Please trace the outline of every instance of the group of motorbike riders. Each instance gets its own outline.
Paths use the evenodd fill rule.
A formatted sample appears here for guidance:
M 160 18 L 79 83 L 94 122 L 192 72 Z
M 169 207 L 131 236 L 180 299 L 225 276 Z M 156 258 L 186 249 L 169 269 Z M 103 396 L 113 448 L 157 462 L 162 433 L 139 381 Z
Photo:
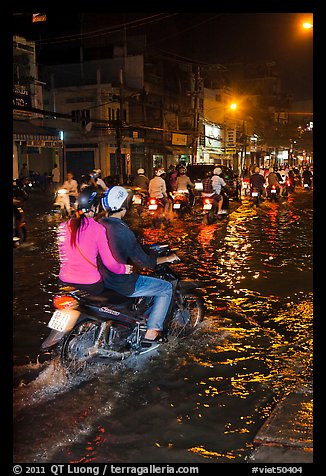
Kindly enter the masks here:
M 158 264 L 175 261 L 178 257 L 173 253 L 167 256 L 157 257 L 146 252 L 137 240 L 136 236 L 124 219 L 131 205 L 132 197 L 125 187 L 117 185 L 108 188 L 100 176 L 100 170 L 94 170 L 78 190 L 76 181 L 70 175 L 62 187 L 68 187 L 76 202 L 67 219 L 60 223 L 58 231 L 58 245 L 60 261 L 59 286 L 72 286 L 95 295 L 105 294 L 106 289 L 113 290 L 124 296 L 132 297 L 141 296 L 152 296 L 154 300 L 147 317 L 147 326 L 142 341 L 143 346 L 159 346 L 162 335 L 163 323 L 171 304 L 172 294 L 172 286 L 170 282 L 141 273 L 141 268 L 154 269 Z M 146 193 L 163 201 L 166 211 L 171 205 L 171 193 L 179 188 L 193 192 L 195 186 L 186 173 L 186 168 L 183 166 L 170 168 L 168 176 L 162 168 L 156 169 L 154 178 L 149 179 L 142 168 L 138 169 L 133 185 Z M 203 180 L 202 196 L 214 196 L 218 205 L 218 214 L 221 213 L 223 200 L 220 189 L 226 186 L 220 167 L 215 167 L 212 174 L 207 173 Z M 260 168 L 256 167 L 250 178 L 251 185 L 260 189 L 263 195 L 266 180 L 269 186 L 282 182 L 272 167 L 265 177 Z M 103 210 L 99 213 L 100 202 Z
M 186 167 L 182 165 L 178 166 L 170 166 L 167 174 L 163 168 L 156 169 L 154 177 L 150 180 L 145 174 L 144 168 L 138 169 L 136 178 L 134 180 L 133 185 L 149 196 L 159 199 L 164 206 L 164 212 L 168 215 L 171 209 L 174 199 L 173 193 L 180 191 L 187 195 L 187 202 L 191 208 L 194 204 L 194 193 L 195 185 L 187 174 Z M 222 209 L 223 199 L 221 192 L 222 187 L 226 187 L 226 183 L 221 176 L 223 170 L 217 166 L 212 173 L 207 173 L 205 177 L 202 181 L 203 186 L 202 197 L 209 196 L 216 200 L 218 211 L 218 217 L 223 213 Z

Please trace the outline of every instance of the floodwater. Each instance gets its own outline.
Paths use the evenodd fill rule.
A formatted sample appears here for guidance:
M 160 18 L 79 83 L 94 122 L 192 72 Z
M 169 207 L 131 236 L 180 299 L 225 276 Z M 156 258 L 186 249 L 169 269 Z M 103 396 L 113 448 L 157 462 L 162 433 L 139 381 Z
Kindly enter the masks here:
M 257 210 L 245 199 L 238 205 L 232 204 L 232 211 L 228 217 L 213 225 L 203 225 L 201 216 L 175 220 L 168 229 L 155 229 L 130 220 L 148 242 L 169 242 L 183 261 L 175 266 L 182 277 L 199 280 L 202 284 L 206 305 L 206 318 L 194 335 L 179 342 L 167 342 L 155 356 L 123 366 L 98 366 L 92 373 L 76 379 L 68 379 L 56 358 L 39 353 L 41 343 L 48 333 L 47 323 L 52 313 L 52 297 L 56 289 L 58 258 L 55 242 L 57 223 L 47 218 L 51 203 L 50 197 L 35 194 L 24 206 L 29 226 L 28 244 L 14 250 L 14 297 L 13 308 L 14 386 L 13 458 L 15 463 L 191 463 L 246 463 L 253 449 L 253 439 L 277 402 L 298 384 L 312 382 L 312 321 L 313 315 L 312 260 L 312 191 L 300 190 L 277 203 L 264 202 Z

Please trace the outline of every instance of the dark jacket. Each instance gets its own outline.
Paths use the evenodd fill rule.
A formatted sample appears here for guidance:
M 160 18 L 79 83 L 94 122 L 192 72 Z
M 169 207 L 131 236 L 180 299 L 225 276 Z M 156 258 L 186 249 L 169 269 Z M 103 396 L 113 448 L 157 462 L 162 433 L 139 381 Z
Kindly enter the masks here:
M 114 257 L 118 262 L 123 263 L 131 264 L 139 268 L 149 268 L 153 269 L 157 263 L 156 257 L 146 253 L 138 242 L 134 233 L 124 221 L 118 218 L 110 217 L 100 219 L 101 224 L 107 229 L 107 235 L 110 248 Z M 139 276 L 137 272 L 130 274 L 119 275 L 111 272 L 99 261 L 99 267 L 105 287 L 116 291 L 127 296 L 131 295 L 135 289 L 135 284 Z
M 253 188 L 262 189 L 263 185 L 264 185 L 265 181 L 264 177 L 259 173 L 255 173 L 251 175 L 250 179 L 250 183 Z

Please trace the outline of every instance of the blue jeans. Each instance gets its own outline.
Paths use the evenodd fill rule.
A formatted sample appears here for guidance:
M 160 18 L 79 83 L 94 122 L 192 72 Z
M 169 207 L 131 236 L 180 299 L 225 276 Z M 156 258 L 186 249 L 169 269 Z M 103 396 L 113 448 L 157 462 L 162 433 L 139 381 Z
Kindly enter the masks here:
M 134 292 L 128 296 L 130 297 L 151 296 L 155 299 L 152 307 L 151 307 L 147 322 L 147 329 L 151 329 L 161 331 L 163 328 L 163 323 L 170 305 L 172 297 L 172 284 L 169 282 L 161 279 L 140 275 L 137 279 Z

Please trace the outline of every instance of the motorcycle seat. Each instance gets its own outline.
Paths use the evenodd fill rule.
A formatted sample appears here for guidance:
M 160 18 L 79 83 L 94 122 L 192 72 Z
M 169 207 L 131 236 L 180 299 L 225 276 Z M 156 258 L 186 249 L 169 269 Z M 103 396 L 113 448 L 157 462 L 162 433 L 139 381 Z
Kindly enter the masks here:
M 133 298 L 125 296 L 113 290 L 109 289 L 104 289 L 106 290 L 99 295 L 88 295 L 86 299 L 96 305 L 101 305 L 105 303 L 107 304 L 109 302 L 113 304 L 121 304 L 129 302 L 127 301 L 132 301 Z

